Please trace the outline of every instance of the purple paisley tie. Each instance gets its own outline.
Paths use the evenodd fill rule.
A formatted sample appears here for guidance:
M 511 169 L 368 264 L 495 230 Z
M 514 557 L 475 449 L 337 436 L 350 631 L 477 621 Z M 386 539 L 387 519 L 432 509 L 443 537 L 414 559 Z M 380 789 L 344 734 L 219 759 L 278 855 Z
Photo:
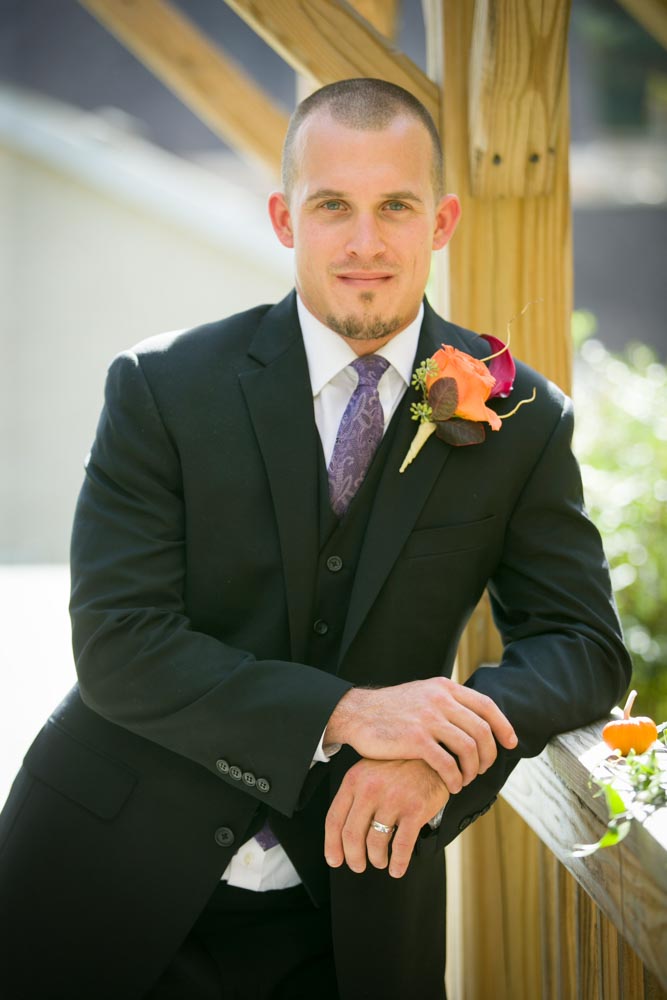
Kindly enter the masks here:
M 390 363 L 384 358 L 374 353 L 357 359 L 352 364 L 360 380 L 351 397 L 342 417 L 328 470 L 330 500 L 333 511 L 338 517 L 342 517 L 364 479 L 376 450 L 382 438 L 384 429 L 384 416 L 378 393 L 378 383 Z
M 260 831 L 255 835 L 255 839 L 264 852 L 275 846 L 279 843 L 278 839 L 273 832 L 270 827 L 267 819 Z

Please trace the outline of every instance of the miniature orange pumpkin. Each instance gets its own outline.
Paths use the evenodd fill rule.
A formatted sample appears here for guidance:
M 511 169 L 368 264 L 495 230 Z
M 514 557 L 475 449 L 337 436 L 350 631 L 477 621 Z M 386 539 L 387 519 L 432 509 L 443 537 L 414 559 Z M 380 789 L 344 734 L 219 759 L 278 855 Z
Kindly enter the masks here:
M 636 753 L 644 753 L 658 737 L 656 723 L 648 717 L 631 717 L 632 708 L 637 694 L 637 690 L 632 690 L 629 695 L 623 713 L 623 718 L 609 722 L 603 728 L 602 735 L 604 742 L 613 750 L 617 750 L 622 756 L 626 756 L 632 750 Z

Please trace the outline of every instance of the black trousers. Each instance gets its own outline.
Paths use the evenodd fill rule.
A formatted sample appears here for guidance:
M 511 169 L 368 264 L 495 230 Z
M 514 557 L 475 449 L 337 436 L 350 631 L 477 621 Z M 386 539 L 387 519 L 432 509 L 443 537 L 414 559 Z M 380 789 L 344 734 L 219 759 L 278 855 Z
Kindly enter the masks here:
M 319 909 L 314 906 L 303 887 L 259 893 L 231 887 L 221 882 L 183 944 L 145 1000 L 313 1000 L 338 1000 L 332 945 L 329 908 Z

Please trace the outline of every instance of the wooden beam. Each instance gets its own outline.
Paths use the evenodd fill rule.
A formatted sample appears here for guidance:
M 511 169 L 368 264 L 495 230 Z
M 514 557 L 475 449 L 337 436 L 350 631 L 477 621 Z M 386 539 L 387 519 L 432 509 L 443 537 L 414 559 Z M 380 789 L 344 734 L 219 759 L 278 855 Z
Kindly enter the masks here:
M 539 757 L 521 761 L 503 789 L 502 796 L 534 831 L 548 848 L 572 874 L 590 897 L 621 933 L 660 982 L 663 989 L 667 987 L 667 808 L 657 809 L 643 823 L 634 822 L 627 838 L 620 844 L 587 857 L 572 857 L 574 843 L 595 843 L 605 831 L 608 815 L 604 798 L 595 798 L 590 785 L 591 777 L 609 756 L 609 750 L 601 739 L 602 722 L 555 737 Z M 576 993 L 582 996 L 609 995 L 596 990 Z M 594 957 L 589 948 L 585 959 L 590 963 Z
M 356 0 L 350 0 L 351 6 L 379 32 L 391 41 L 395 35 L 397 0 Z M 310 78 L 297 73 L 296 90 L 297 102 L 301 102 L 318 88 L 320 84 Z
M 219 135 L 245 155 L 264 164 L 278 177 L 280 171 L 280 156 L 288 118 L 234 62 L 217 48 L 187 19 L 166 0 L 79 0 L 82 4 L 187 105 Z
M 651 35 L 667 49 L 667 0 L 619 0 L 619 2 L 644 28 Z
M 300 74 L 309 78 L 318 86 L 353 77 L 376 77 L 398 84 L 413 93 L 428 109 L 437 122 L 439 115 L 439 94 L 437 86 L 407 57 L 390 46 L 386 39 L 377 31 L 344 0 L 283 0 L 279 3 L 263 3 L 258 0 L 226 0 L 229 6 L 241 17 Z
M 547 194 L 552 188 L 557 144 L 568 139 L 560 134 L 560 106 L 563 98 L 570 0 L 476 0 L 469 67 L 468 124 L 472 193 L 477 197 L 503 197 Z
M 350 0 L 351 4 L 359 14 L 367 20 L 374 28 L 388 39 L 393 40 L 396 34 L 398 0 Z

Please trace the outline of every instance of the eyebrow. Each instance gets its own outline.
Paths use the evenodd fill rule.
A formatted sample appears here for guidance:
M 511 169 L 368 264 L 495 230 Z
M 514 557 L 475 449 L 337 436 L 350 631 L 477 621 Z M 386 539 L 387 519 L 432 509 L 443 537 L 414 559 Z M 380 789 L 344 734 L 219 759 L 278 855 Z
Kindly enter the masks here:
M 380 199 L 384 201 L 398 200 L 403 201 L 411 201 L 419 204 L 423 204 L 423 199 L 408 189 L 381 194 Z M 332 189 L 324 188 L 316 191 L 306 199 L 306 203 L 324 199 L 345 199 L 349 196 L 344 192 Z

